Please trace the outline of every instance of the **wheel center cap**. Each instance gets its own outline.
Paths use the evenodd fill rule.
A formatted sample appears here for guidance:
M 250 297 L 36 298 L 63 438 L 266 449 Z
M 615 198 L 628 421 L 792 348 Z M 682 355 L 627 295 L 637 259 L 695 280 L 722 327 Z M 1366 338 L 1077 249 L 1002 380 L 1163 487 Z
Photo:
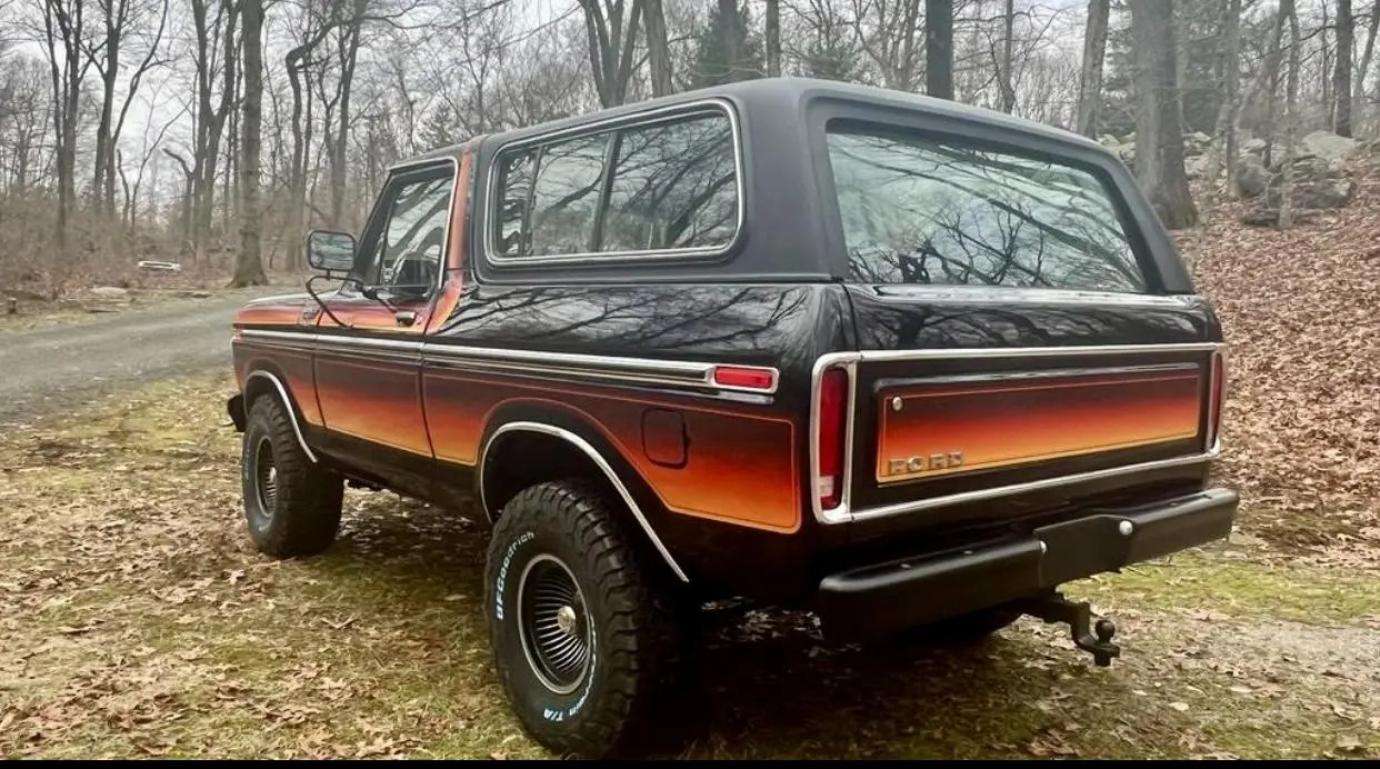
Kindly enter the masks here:
M 555 617 L 557 627 L 563 632 L 568 635 L 574 635 L 577 617 L 574 608 L 569 605 L 563 605 L 557 611 Z

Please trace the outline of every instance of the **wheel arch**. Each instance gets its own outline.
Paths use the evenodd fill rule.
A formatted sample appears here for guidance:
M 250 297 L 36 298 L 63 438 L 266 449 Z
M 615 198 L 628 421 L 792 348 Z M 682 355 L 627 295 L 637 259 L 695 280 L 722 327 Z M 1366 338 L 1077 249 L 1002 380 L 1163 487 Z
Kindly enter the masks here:
M 477 496 L 481 507 L 491 522 L 495 521 L 503 505 L 520 490 L 533 484 L 575 474 L 587 477 L 605 487 L 634 521 L 643 534 L 644 543 L 651 547 L 679 581 L 689 583 L 689 578 L 659 536 L 645 512 L 655 495 L 614 446 L 591 421 L 586 414 L 548 404 L 516 402 L 503 405 L 491 415 L 484 431 L 475 475 Z M 543 455 L 543 463 L 522 462 L 520 458 L 535 453 Z
M 253 404 L 260 396 L 276 397 L 286 408 L 295 437 L 309 460 L 314 464 L 320 463 L 317 456 L 306 441 L 301 425 L 300 412 L 282 377 L 273 370 L 266 368 L 256 368 L 245 376 L 242 394 L 232 397 L 228 406 L 232 418 L 238 427 L 241 423 L 234 413 L 238 408 L 245 425 Z M 240 399 L 237 406 L 236 398 Z

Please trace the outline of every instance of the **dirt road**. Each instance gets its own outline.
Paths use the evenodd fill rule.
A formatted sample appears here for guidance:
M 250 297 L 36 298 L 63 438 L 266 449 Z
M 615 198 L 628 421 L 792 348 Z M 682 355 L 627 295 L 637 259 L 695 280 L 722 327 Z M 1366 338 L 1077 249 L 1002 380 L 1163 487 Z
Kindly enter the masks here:
M 236 308 L 252 297 L 285 292 L 283 287 L 228 292 L 204 299 L 173 300 L 144 309 L 133 309 L 111 314 L 95 314 L 79 322 L 0 334 L 0 427 L 11 426 L 117 388 L 203 370 L 229 362 L 230 323 Z

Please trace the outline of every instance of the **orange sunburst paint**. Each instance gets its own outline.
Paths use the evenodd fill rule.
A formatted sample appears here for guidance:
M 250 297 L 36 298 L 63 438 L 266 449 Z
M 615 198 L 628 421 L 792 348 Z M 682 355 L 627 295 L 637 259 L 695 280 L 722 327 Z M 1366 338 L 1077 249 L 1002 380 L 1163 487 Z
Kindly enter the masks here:
M 1200 430 L 1201 371 L 1192 370 L 1070 375 L 1022 382 L 1009 380 L 911 386 L 881 393 L 877 402 L 879 430 L 877 480 L 884 483 L 941 476 L 1194 438 Z M 903 469 L 891 465 L 915 457 L 924 459 Z M 902 409 L 894 410 L 892 400 L 902 398 Z M 961 453 L 961 464 L 950 458 Z M 943 457 L 937 462 L 928 461 L 930 457 Z
M 799 464 L 796 460 L 796 425 L 791 421 L 756 413 L 752 407 L 726 403 L 716 406 L 693 405 L 680 399 L 655 395 L 614 394 L 610 389 L 434 368 L 425 373 L 424 395 L 427 420 L 438 459 L 469 465 L 477 463 L 482 435 L 492 414 L 501 406 L 522 402 L 539 403 L 547 407 L 578 412 L 605 435 L 671 511 L 784 533 L 798 530 L 801 520 Z M 642 417 L 649 408 L 671 409 L 682 413 L 689 444 L 685 466 L 669 467 L 652 461 L 642 446 Z

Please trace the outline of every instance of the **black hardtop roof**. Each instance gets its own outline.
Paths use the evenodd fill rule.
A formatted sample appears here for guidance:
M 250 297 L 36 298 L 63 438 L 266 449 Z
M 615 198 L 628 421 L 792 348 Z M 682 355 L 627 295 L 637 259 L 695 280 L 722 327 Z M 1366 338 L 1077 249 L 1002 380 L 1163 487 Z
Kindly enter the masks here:
M 911 93 L 837 81 L 795 77 L 777 77 L 751 80 L 708 87 L 628 104 L 471 139 L 466 142 L 429 151 L 400 165 L 441 157 L 453 157 L 465 146 L 479 140 L 493 138 L 503 143 L 663 107 L 668 107 L 715 98 L 725 98 L 748 109 L 759 103 L 775 105 L 788 101 L 798 106 L 807 100 L 826 98 L 904 109 L 977 123 L 1082 148 L 1106 152 L 1101 145 L 1076 133 L 992 110 Z

